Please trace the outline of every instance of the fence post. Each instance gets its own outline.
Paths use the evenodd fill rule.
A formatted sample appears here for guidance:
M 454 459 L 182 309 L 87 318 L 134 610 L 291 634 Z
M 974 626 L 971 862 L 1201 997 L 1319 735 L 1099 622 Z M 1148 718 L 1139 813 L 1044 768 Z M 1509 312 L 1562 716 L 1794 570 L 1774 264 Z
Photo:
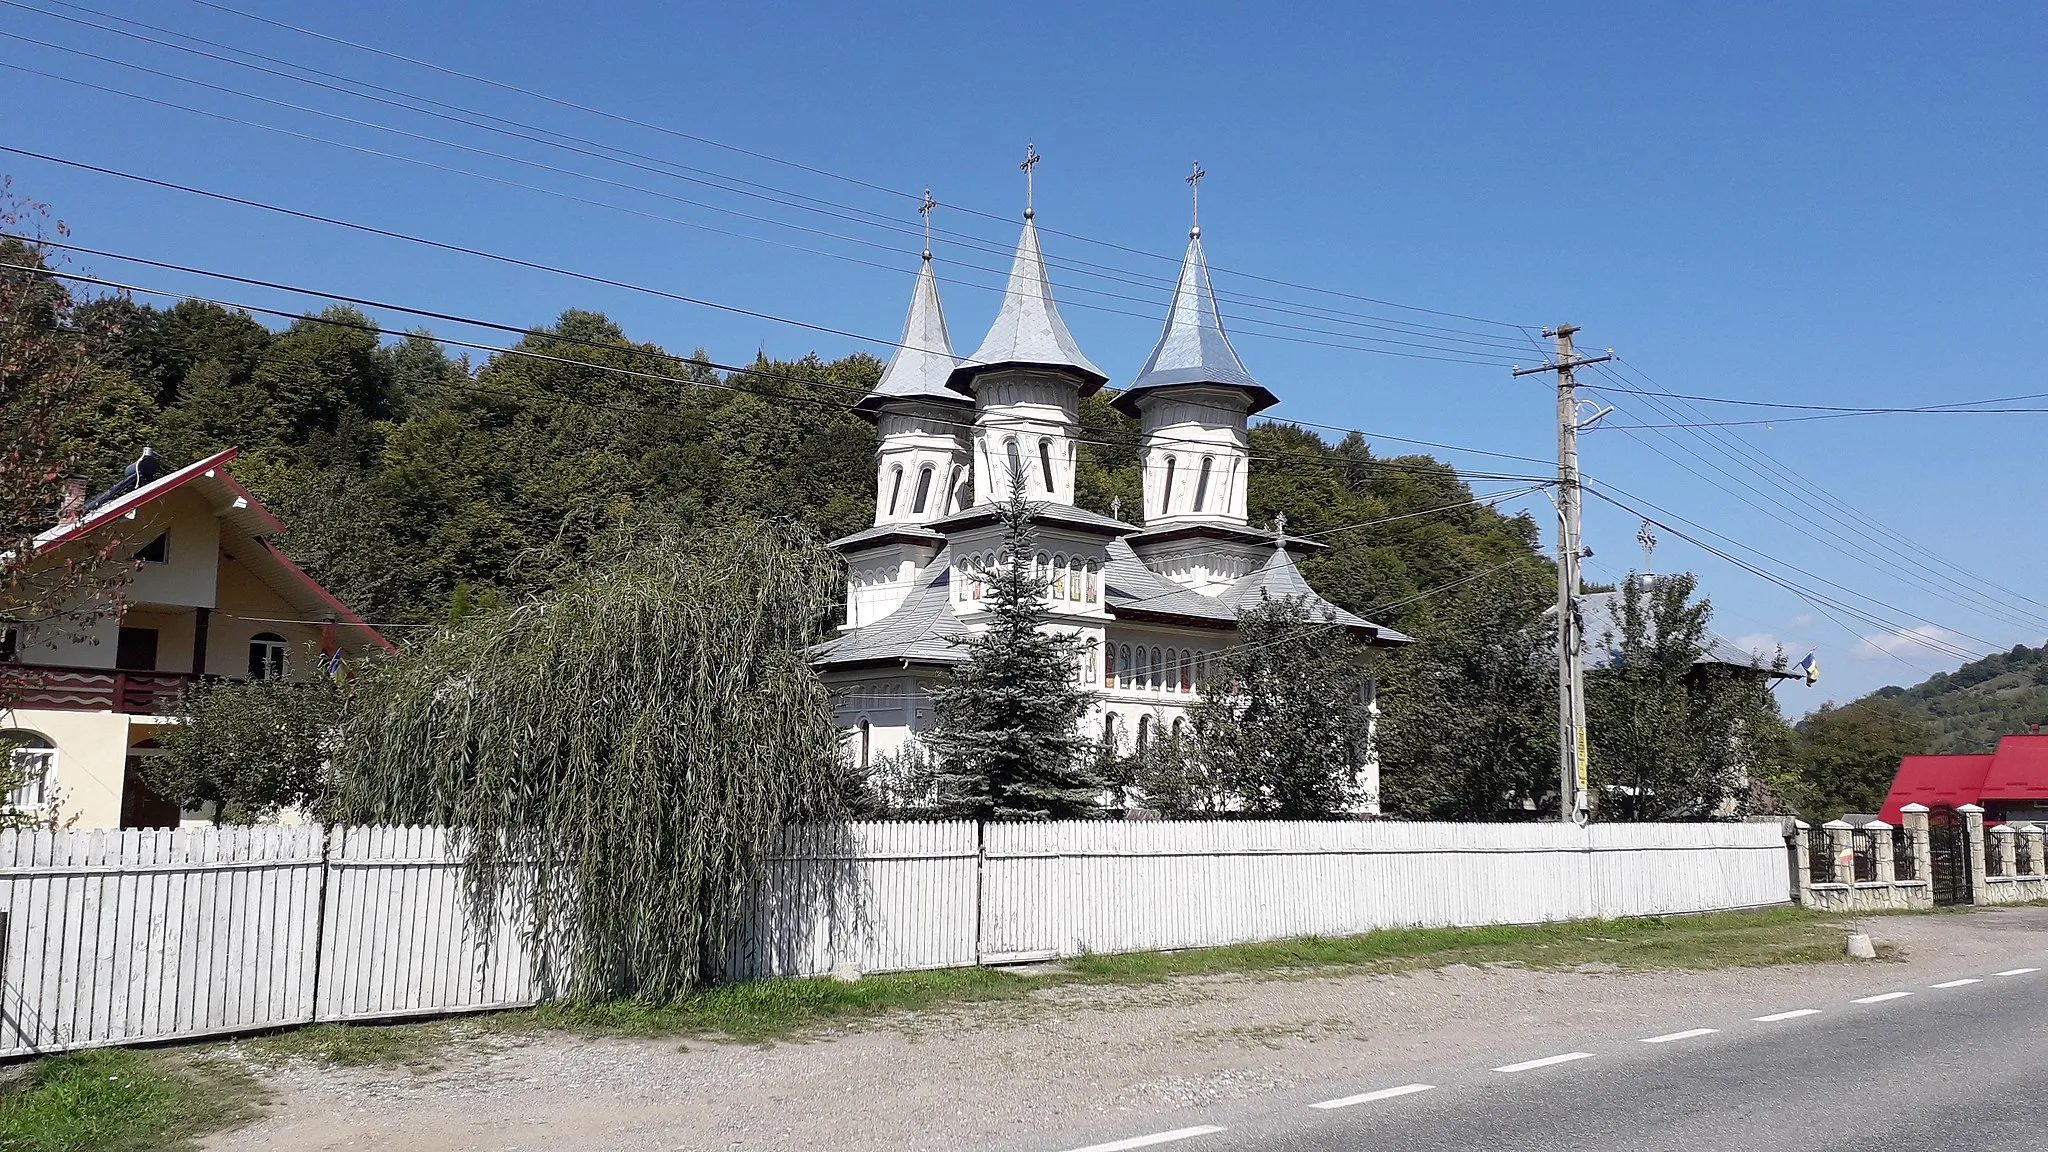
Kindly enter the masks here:
M 2044 844 L 2048 844 L 2048 831 L 2038 824 L 2028 824 L 2020 826 L 2019 833 L 2027 838 L 2029 861 L 2032 867 L 2029 875 L 2037 877 L 2048 876 L 2048 859 L 2044 859 Z
M 2009 878 L 2016 874 L 2016 830 L 2009 824 L 2001 824 L 1990 830 L 1990 853 L 1995 854 L 1987 857 L 1987 865 L 1991 860 L 1996 859 L 1998 870 L 1997 875 Z
M 1792 867 L 1795 896 L 1800 906 L 1812 906 L 1811 835 L 1811 827 L 1807 822 L 1795 818 L 1792 822 L 1794 831 L 1791 840 L 1793 856 Z
M 1854 827 L 1840 818 L 1826 823 L 1822 826 L 1826 833 L 1833 862 L 1833 877 L 1835 884 L 1854 885 Z
M 1956 812 L 1964 817 L 1969 856 L 1968 866 L 1971 885 L 1971 899 L 1973 904 L 1989 904 L 1986 881 L 1987 877 L 1984 829 L 1984 810 L 1980 805 L 1966 804 L 1956 807 Z
M 1933 877 L 1929 809 L 1925 804 L 1911 803 L 1901 808 L 1901 823 L 1907 829 L 1911 839 L 1911 849 L 1914 859 L 1914 878 L 1931 884 Z
M 1893 840 L 1891 834 L 1891 825 L 1881 820 L 1873 820 L 1862 826 L 1865 833 L 1871 837 L 1874 853 L 1873 879 L 1877 882 L 1889 885 L 1896 883 L 1896 877 Z

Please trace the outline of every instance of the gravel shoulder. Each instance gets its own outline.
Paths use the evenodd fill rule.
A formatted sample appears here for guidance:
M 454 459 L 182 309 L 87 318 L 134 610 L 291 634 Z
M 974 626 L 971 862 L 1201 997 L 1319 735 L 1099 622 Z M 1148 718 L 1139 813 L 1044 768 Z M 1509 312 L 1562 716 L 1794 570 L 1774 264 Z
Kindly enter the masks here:
M 2048 950 L 2048 907 L 1869 919 L 1871 936 L 1898 949 L 1895 960 L 1776 968 L 1614 973 L 1456 967 L 1391 975 L 1268 973 L 1253 977 L 1199 977 L 1135 986 L 1062 985 L 1017 1001 L 887 1017 L 821 1031 L 804 1040 L 759 1046 L 657 1038 L 594 1038 L 555 1034 L 514 1036 L 486 1031 L 450 1047 L 433 1070 L 323 1066 L 297 1060 L 254 1067 L 274 1095 L 265 1119 L 205 1142 L 214 1150 L 554 1150 L 798 1148 L 840 1151 L 1066 1147 L 1203 1121 L 1204 1110 L 1267 1096 L 1350 1090 L 1420 1062 L 1514 1060 L 1604 1039 L 1634 1036 L 1686 1016 L 1758 1014 L 2023 959 Z

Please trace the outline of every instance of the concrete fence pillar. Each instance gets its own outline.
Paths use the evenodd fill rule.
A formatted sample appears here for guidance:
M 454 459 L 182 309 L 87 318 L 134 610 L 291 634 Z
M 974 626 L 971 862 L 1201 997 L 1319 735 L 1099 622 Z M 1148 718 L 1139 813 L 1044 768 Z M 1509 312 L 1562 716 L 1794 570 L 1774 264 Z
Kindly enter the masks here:
M 1986 846 L 1984 834 L 1984 808 L 1974 804 L 1966 804 L 1957 807 L 1956 812 L 1964 817 L 1969 853 L 1968 865 L 1971 884 L 1972 902 L 1980 904 L 1989 903 L 1986 881 Z
M 1998 865 L 1998 875 L 2005 877 L 2015 876 L 2017 867 L 2017 833 L 2010 824 L 2002 824 L 1990 830 L 1990 847 L 1987 862 L 1995 858 Z
M 1872 820 L 1863 826 L 1864 832 L 1872 838 L 1875 864 L 1873 878 L 1877 882 L 1889 885 L 1896 882 L 1892 825 L 1880 820 Z
M 2044 858 L 2044 846 L 2048 846 L 2048 830 L 2039 825 L 2027 824 L 2020 826 L 2019 831 L 2027 843 L 2030 866 L 2029 876 L 2041 877 L 2048 876 L 2048 858 Z
M 1929 819 L 1929 808 L 1922 804 L 1914 803 L 1903 806 L 1901 813 L 1901 825 L 1907 829 L 1910 838 L 1914 866 L 1913 877 L 1921 881 L 1932 882 L 1932 855 Z
M 1822 825 L 1827 836 L 1834 867 L 1834 882 L 1847 885 L 1854 884 L 1854 827 L 1844 820 L 1836 819 Z
M 1811 905 L 1812 870 L 1811 863 L 1811 826 L 1802 820 L 1795 819 L 1791 822 L 1793 830 L 1790 840 L 1792 855 L 1793 886 L 1798 903 L 1804 906 Z

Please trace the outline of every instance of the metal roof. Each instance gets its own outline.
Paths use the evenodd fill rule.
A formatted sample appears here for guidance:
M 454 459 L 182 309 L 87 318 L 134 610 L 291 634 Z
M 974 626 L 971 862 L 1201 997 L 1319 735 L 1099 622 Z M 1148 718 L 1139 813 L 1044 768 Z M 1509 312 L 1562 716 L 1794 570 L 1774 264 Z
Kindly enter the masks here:
M 1347 628 L 1370 630 L 1374 635 L 1374 643 L 1397 644 L 1412 643 L 1412 638 L 1395 630 L 1371 622 L 1329 602 L 1314 591 L 1302 576 L 1293 556 L 1282 546 L 1276 546 L 1265 564 L 1257 570 L 1240 579 L 1221 595 L 1237 611 L 1249 610 L 1264 600 L 1298 599 L 1304 601 L 1313 615 L 1330 619 Z
M 811 656 L 821 669 L 869 663 L 902 661 L 949 664 L 963 663 L 967 657 L 962 643 L 970 634 L 953 609 L 950 586 L 950 548 L 943 550 L 912 579 L 917 583 L 905 601 L 893 612 L 879 620 L 811 648 Z
M 876 387 L 853 408 L 869 418 L 891 399 L 926 400 L 960 403 L 963 398 L 946 387 L 947 379 L 959 364 L 950 343 L 931 260 L 928 252 L 922 261 L 900 343 Z
M 1249 375 L 1230 344 L 1223 329 L 1197 227 L 1192 232 L 1164 329 L 1146 364 L 1132 384 L 1112 401 L 1112 405 L 1129 416 L 1139 415 L 1136 398 L 1148 391 L 1180 385 L 1213 384 L 1245 391 L 1251 401 L 1250 412 L 1257 412 L 1278 402 L 1276 396 Z
M 923 526 L 903 524 L 885 524 L 863 530 L 831 541 L 828 546 L 843 552 L 874 544 L 899 541 L 923 544 L 943 544 L 944 536 Z
M 1610 592 L 1583 593 L 1578 599 L 1583 640 L 1580 661 L 1586 671 L 1617 668 L 1621 663 L 1622 605 L 1623 590 L 1618 589 Z M 1789 669 L 1773 671 L 1774 656 L 1744 650 L 1710 629 L 1704 638 L 1704 649 L 1694 665 L 1715 664 L 1754 669 L 1781 678 L 1793 678 L 1802 674 Z M 1546 614 L 1553 617 L 1556 610 L 1553 606 Z
M 980 347 L 951 373 L 947 383 L 954 391 L 971 395 L 971 382 L 976 375 L 999 367 L 1027 366 L 1063 369 L 1084 378 L 1081 395 L 1093 394 L 1108 378 L 1080 350 L 1057 312 L 1031 214 L 1028 210 L 999 312 Z

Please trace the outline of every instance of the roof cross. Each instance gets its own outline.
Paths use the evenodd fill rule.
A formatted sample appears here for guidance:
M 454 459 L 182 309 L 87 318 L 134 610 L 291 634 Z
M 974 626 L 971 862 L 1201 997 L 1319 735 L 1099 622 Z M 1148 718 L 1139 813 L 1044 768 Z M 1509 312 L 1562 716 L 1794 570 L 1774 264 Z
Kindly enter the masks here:
M 1646 579 L 1652 571 L 1652 554 L 1658 541 L 1651 529 L 1651 522 L 1644 518 L 1636 537 L 1637 541 L 1642 548 L 1644 560 L 1642 574 Z
M 923 259 L 927 261 L 932 260 L 931 243 L 931 214 L 938 204 L 928 186 L 924 192 L 918 211 L 923 219 L 924 239 Z
M 1035 166 L 1042 160 L 1042 156 L 1036 152 L 1034 143 L 1028 141 L 1026 158 L 1020 165 L 1027 178 L 1027 199 L 1025 213 L 1025 219 L 1030 219 L 1034 216 L 1033 199 L 1033 179 Z
M 1287 515 L 1283 512 L 1277 512 L 1274 517 L 1273 522 L 1276 535 L 1276 546 L 1284 547 L 1286 538 Z
M 1199 237 L 1199 183 L 1207 175 L 1197 160 L 1192 166 L 1190 175 L 1183 180 L 1191 187 L 1192 206 L 1191 219 L 1191 238 Z

